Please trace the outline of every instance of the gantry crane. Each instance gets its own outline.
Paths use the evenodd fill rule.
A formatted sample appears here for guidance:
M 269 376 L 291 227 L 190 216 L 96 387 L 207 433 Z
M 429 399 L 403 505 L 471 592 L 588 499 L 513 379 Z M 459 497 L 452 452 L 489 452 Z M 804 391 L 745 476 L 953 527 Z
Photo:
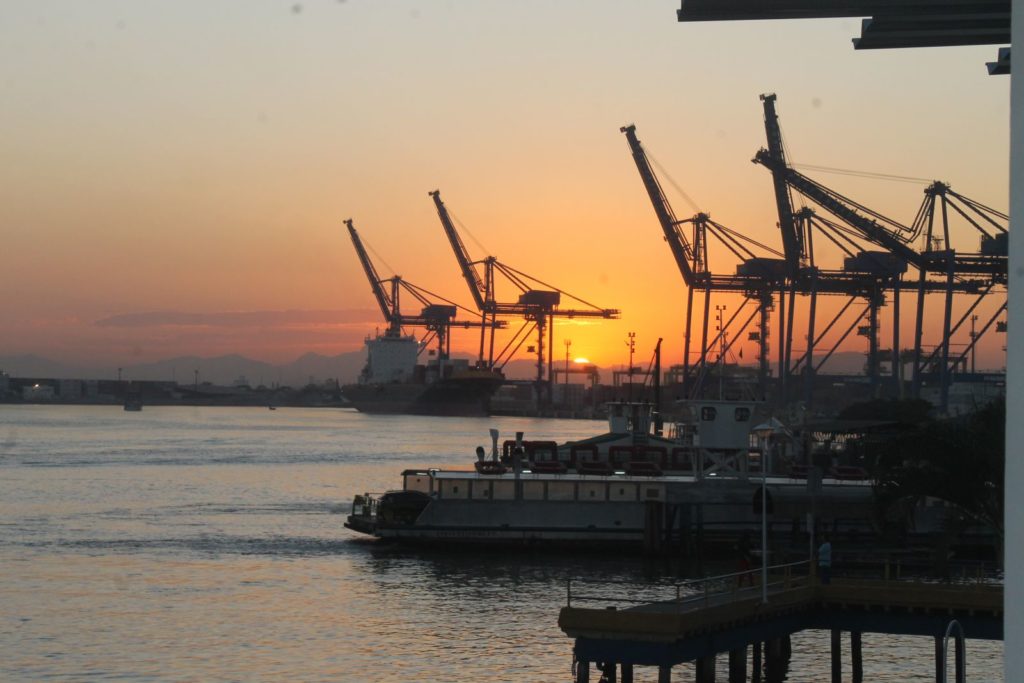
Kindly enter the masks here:
M 684 340 L 683 365 L 683 394 L 689 397 L 697 396 L 701 390 L 701 381 L 707 372 L 707 362 L 710 352 L 717 347 L 720 361 L 735 341 L 741 337 L 755 317 L 759 318 L 758 329 L 748 337 L 758 343 L 759 389 L 762 398 L 766 395 L 768 382 L 769 320 L 774 301 L 774 293 L 786 285 L 785 263 L 780 253 L 748 238 L 710 218 L 707 213 L 699 212 L 689 219 L 678 220 L 652 167 L 647 154 L 637 137 L 635 124 L 619 128 L 625 135 L 634 160 L 667 242 L 687 288 L 687 307 Z M 726 321 L 719 321 L 716 337 L 709 342 L 708 333 L 711 305 L 711 296 L 713 291 L 738 293 L 744 297 L 742 306 Z M 716 238 L 740 260 L 735 275 L 714 274 L 708 269 L 708 237 Z M 696 378 L 691 377 L 691 340 L 694 291 L 704 292 L 701 345 Z M 748 303 L 753 303 L 755 310 L 730 340 L 726 340 L 728 332 Z M 770 256 L 758 256 L 750 247 L 756 247 Z M 687 224 L 692 227 L 692 238 L 688 238 L 684 228 Z
M 810 230 L 815 226 L 846 253 L 843 271 L 851 275 L 877 279 L 869 296 L 869 323 L 864 330 L 870 344 L 868 368 L 873 384 L 878 385 L 877 309 L 884 304 L 884 291 L 893 291 L 893 372 L 901 389 L 902 360 L 899 345 L 899 297 L 902 289 L 901 277 L 909 263 L 918 270 L 913 376 L 914 395 L 918 393 L 924 366 L 939 367 L 942 409 L 948 402 L 951 338 L 973 312 L 982 299 L 996 288 L 1005 287 L 1007 268 L 1006 252 L 1008 216 L 956 193 L 946 183 L 934 182 L 925 191 L 925 198 L 911 226 L 905 226 L 813 180 L 793 169 L 785 159 L 774 94 L 762 95 L 768 148 L 759 150 L 753 160 L 772 172 L 783 241 L 795 251 L 786 255 L 796 289 L 805 289 L 810 276 L 820 280 L 821 274 L 813 265 Z M 925 295 L 929 292 L 942 292 L 945 298 L 941 341 L 926 361 L 921 360 Z M 981 234 L 981 253 L 959 253 L 950 247 L 949 208 Z M 790 190 L 794 190 L 841 220 L 842 225 L 817 217 L 812 211 L 804 210 L 804 229 L 800 228 L 792 210 Z M 956 324 L 952 323 L 953 295 L 960 293 L 975 295 L 975 301 Z M 935 227 L 936 214 L 940 218 L 943 250 L 936 247 Z M 1005 309 L 1005 302 L 985 325 L 981 334 L 988 330 Z M 958 363 L 982 336 L 976 333 Z M 808 350 L 813 351 L 813 311 Z M 920 238 L 925 248 L 916 250 L 911 243 Z M 869 251 L 863 247 L 864 242 L 885 251 Z M 855 297 L 853 289 L 845 293 Z
M 438 190 L 430 192 L 445 233 L 452 247 L 461 272 L 480 315 L 481 333 L 479 351 L 479 364 L 486 367 L 501 369 L 513 356 L 534 330 L 537 336 L 536 352 L 537 356 L 535 384 L 538 402 L 542 401 L 542 393 L 545 387 L 549 388 L 552 375 L 553 343 L 553 332 L 547 333 L 556 318 L 594 318 L 613 319 L 619 316 L 619 310 L 601 308 L 515 269 L 492 256 L 476 261 L 471 259 Z M 524 317 L 524 323 L 496 357 L 494 351 L 495 331 L 498 327 L 499 317 Z M 501 302 L 497 300 L 495 281 L 497 273 L 501 275 L 521 292 L 516 302 Z M 581 304 L 587 308 L 569 309 L 559 308 L 563 295 Z M 485 339 L 488 334 L 489 341 L 485 360 Z M 476 268 L 482 264 L 484 273 L 482 277 Z M 545 340 L 549 346 L 545 365 Z M 546 289 L 535 289 L 536 284 Z
M 787 397 L 787 379 L 804 361 L 804 400 L 809 403 L 812 395 L 815 370 L 820 369 L 831 355 L 853 330 L 868 339 L 867 370 L 873 393 L 878 391 L 880 379 L 879 344 L 879 310 L 885 303 L 885 291 L 895 289 L 907 266 L 904 260 L 882 258 L 878 253 L 859 250 L 839 225 L 819 216 L 810 208 L 794 209 L 790 189 L 785 173 L 773 173 L 773 188 L 779 221 L 778 225 L 786 254 L 790 304 L 787 331 L 783 343 L 785 350 L 780 359 L 780 393 L 784 402 Z M 819 338 L 815 330 L 818 294 L 835 294 L 849 296 L 850 300 L 827 325 L 825 335 L 846 313 L 855 298 L 865 299 L 865 306 L 818 365 L 814 366 L 814 351 Z M 764 109 L 764 122 L 768 148 L 759 152 L 759 158 L 769 159 L 776 167 L 787 168 L 781 130 L 774 106 L 775 94 L 761 96 Z M 798 293 L 809 297 L 807 349 L 794 367 L 792 360 L 792 330 L 796 306 L 795 297 Z M 814 261 L 813 241 L 816 231 L 838 247 L 847 257 L 842 271 L 820 269 Z M 898 325 L 894 324 L 895 346 L 898 350 Z M 868 322 L 864 327 L 858 324 L 865 316 Z M 894 361 L 893 369 L 898 372 L 899 364 Z M 898 311 L 898 299 L 893 311 Z
M 400 338 L 404 328 L 419 327 L 427 329 L 427 334 L 420 342 L 420 354 L 436 337 L 439 377 L 443 377 L 444 363 L 450 356 L 450 331 L 452 327 L 467 328 L 482 327 L 482 322 L 475 320 L 456 320 L 459 310 L 472 314 L 468 309 L 413 284 L 396 275 L 386 279 L 380 277 L 351 219 L 343 221 L 348 229 L 351 240 L 371 287 L 375 299 L 387 324 L 385 336 Z M 400 295 L 403 290 L 423 305 L 421 313 L 416 316 L 401 314 Z M 504 327 L 504 321 L 499 321 L 499 327 Z

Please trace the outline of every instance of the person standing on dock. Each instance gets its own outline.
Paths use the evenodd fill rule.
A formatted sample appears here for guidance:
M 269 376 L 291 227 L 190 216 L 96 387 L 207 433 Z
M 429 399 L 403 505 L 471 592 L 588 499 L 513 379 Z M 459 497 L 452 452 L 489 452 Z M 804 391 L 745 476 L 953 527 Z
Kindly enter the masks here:
M 832 545 L 829 537 L 827 535 L 817 551 L 817 559 L 819 575 L 822 584 L 826 585 L 830 584 L 832 564 Z

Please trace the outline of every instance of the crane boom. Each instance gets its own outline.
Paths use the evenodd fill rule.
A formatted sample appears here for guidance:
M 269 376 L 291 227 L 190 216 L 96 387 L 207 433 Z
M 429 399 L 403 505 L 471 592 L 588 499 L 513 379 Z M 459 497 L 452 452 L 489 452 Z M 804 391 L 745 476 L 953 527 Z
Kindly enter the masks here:
M 797 228 L 789 193 L 790 188 L 809 198 L 847 223 L 870 241 L 920 268 L 924 268 L 927 259 L 908 245 L 899 232 L 912 234 L 913 230 L 875 213 L 897 230 L 890 230 L 872 218 L 861 214 L 858 210 L 864 208 L 840 194 L 800 173 L 788 165 L 783 148 L 781 131 L 775 106 L 776 94 L 763 94 L 764 122 L 768 147 L 757 152 L 753 161 L 766 167 L 772 174 L 786 260 L 792 277 L 798 275 L 801 258 L 805 257 L 800 232 Z
M 352 219 L 346 219 L 344 222 L 348 229 L 351 240 L 367 277 L 370 283 L 372 292 L 385 319 L 391 326 L 395 324 L 392 299 L 382 285 L 382 281 L 368 255 L 356 230 L 353 225 Z
M 643 148 L 635 133 L 635 124 L 619 128 L 625 134 L 640 175 L 656 213 L 658 219 L 685 283 L 689 286 L 693 286 L 697 280 L 692 264 L 694 260 L 694 250 L 679 227 L 680 223 L 676 218 L 669 202 L 660 185 Z
M 777 164 L 772 170 L 774 191 L 787 269 L 790 277 L 795 278 L 799 275 L 801 264 L 805 257 L 801 236 L 795 219 L 791 198 L 784 171 L 775 169 L 786 169 L 786 163 L 781 131 L 775 109 L 776 94 L 761 94 L 764 111 L 764 122 L 768 146 L 767 152 Z
M 435 204 L 440 220 L 454 252 L 463 276 L 469 288 L 475 304 L 480 311 L 485 311 L 485 285 L 469 256 L 465 246 L 454 226 L 446 208 L 440 197 L 439 190 L 429 192 Z
M 785 180 L 786 184 L 832 213 L 855 229 L 871 242 L 886 249 L 919 268 L 926 268 L 928 260 L 924 255 L 910 247 L 897 233 L 883 226 L 876 221 L 861 214 L 852 206 L 852 202 L 838 193 L 811 179 L 774 158 L 764 149 L 757 151 L 754 161 L 763 165 L 775 174 L 781 175 Z

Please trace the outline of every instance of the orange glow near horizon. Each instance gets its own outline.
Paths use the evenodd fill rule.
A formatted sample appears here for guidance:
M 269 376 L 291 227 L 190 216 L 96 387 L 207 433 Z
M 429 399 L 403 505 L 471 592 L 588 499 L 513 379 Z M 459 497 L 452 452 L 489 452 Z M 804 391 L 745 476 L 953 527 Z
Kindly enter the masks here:
M 64 362 L 118 366 L 186 355 L 240 354 L 271 362 L 287 362 L 311 351 L 327 355 L 357 351 L 384 323 L 341 220 L 352 217 L 382 278 L 393 274 L 473 310 L 471 298 L 427 192 L 439 188 L 473 260 L 490 256 L 599 307 L 621 309 L 621 320 L 555 319 L 552 346 L 557 361 L 565 339 L 600 367 L 628 365 L 627 334 L 636 332 L 635 365 L 646 364 L 661 337 L 664 365 L 682 362 L 687 294 L 619 127 L 633 122 L 680 220 L 704 210 L 717 221 L 779 250 L 770 174 L 749 160 L 765 142 L 759 93 L 774 90 L 791 162 L 947 180 L 956 190 L 991 207 L 1007 206 L 1008 80 L 983 75 L 990 48 L 887 52 L 884 56 L 855 52 L 841 36 L 858 33 L 855 21 L 779 22 L 767 33 L 760 24 L 680 25 L 662 2 L 631 5 L 627 31 L 618 1 L 512 6 L 489 2 L 422 5 L 413 12 L 399 3 L 306 3 L 300 14 L 273 3 L 232 7 L 98 1 L 81 4 L 11 4 L 0 11 L 0 82 L 6 84 L 0 126 L 8 131 L 0 177 L 0 216 L 8 258 L 0 272 L 0 358 L 32 353 Z M 921 199 L 921 185 L 807 173 L 880 212 L 909 223 Z M 1002 336 L 989 332 L 977 352 L 979 368 L 1003 367 Z M 476 357 L 480 331 L 460 328 L 452 334 L 452 352 Z M 737 257 L 718 244 L 708 246 L 713 272 L 734 274 Z M 900 345 L 912 345 L 914 295 L 901 297 Z M 926 344 L 934 344 L 942 312 L 938 296 L 928 300 Z M 703 294 L 695 294 L 690 361 L 699 354 Z M 800 302 L 792 342 L 795 357 L 805 346 L 806 306 Z M 757 359 L 746 330 L 730 351 L 747 364 Z M 822 268 L 841 268 L 841 255 L 819 239 Z M 718 52 L 725 39 L 733 48 L 714 68 L 687 68 Z M 709 338 L 714 336 L 714 305 L 738 309 L 741 296 L 713 296 Z M 819 332 L 842 301 L 819 300 Z M 882 312 L 882 347 L 891 345 L 891 299 Z M 499 301 L 516 301 L 520 291 L 505 281 L 497 283 Z M 773 364 L 780 346 L 775 306 L 769 340 Z M 956 249 L 977 252 L 976 237 L 957 232 Z M 511 320 L 494 345 L 503 348 L 523 321 Z M 853 333 L 839 350 L 863 352 L 867 342 Z M 417 314 L 422 304 L 403 295 L 403 312 Z M 976 312 L 984 320 L 996 305 L 986 300 Z M 970 331 L 964 326 L 954 341 L 963 350 Z M 585 307 L 563 294 L 561 307 Z M 954 319 L 970 304 L 958 298 Z

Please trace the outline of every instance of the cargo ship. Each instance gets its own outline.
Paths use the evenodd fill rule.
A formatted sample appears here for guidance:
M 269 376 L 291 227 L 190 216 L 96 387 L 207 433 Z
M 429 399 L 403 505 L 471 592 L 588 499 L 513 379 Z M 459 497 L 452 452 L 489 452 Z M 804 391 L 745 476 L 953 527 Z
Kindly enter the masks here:
M 505 380 L 500 372 L 472 367 L 467 360 L 438 357 L 425 364 L 420 364 L 417 360 L 422 344 L 412 336 L 398 335 L 380 335 L 366 340 L 367 361 L 356 383 L 342 386 L 342 394 L 358 411 L 367 413 L 454 416 L 485 416 L 489 414 L 490 398 Z

